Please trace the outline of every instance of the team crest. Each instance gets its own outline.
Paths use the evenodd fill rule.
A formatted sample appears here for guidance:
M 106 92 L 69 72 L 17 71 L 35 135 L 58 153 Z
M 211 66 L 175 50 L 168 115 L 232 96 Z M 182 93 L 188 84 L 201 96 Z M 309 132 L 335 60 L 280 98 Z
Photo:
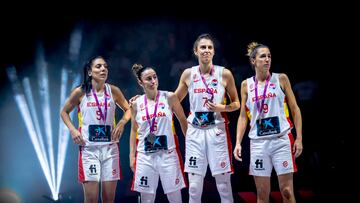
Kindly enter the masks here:
M 211 82 L 211 87 L 212 85 L 215 89 L 216 88 L 218 84 L 218 80 L 217 79 L 213 79 Z
M 159 108 L 164 109 L 165 108 L 165 104 L 162 102 L 161 101 L 158 105 Z

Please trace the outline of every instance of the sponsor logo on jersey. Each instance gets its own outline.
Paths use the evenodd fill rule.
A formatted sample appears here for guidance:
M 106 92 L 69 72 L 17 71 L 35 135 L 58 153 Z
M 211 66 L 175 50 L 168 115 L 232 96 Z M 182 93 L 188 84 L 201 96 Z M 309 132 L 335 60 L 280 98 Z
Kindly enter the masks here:
M 193 81 L 196 82 L 200 81 L 200 79 L 197 79 L 197 74 L 194 74 L 193 77 Z
M 265 170 L 264 166 L 263 165 L 263 159 L 256 159 L 255 163 L 255 167 L 254 170 Z
M 140 179 L 140 185 L 138 186 L 143 187 L 149 188 L 147 187 L 149 187 L 148 182 L 148 177 L 146 176 L 142 176 Z
M 188 167 L 193 168 L 198 168 L 197 163 L 197 157 L 191 156 L 189 159 L 189 163 Z
M 96 165 L 95 164 L 91 164 L 89 167 L 89 174 L 90 176 L 97 175 L 98 175 Z

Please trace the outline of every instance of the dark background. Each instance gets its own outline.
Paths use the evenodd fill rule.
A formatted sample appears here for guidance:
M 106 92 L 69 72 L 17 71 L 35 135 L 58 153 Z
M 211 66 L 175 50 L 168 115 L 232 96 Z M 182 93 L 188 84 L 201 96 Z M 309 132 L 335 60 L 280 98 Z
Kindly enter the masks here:
M 64 66 L 73 73 L 81 73 L 83 63 L 91 56 L 100 54 L 109 58 L 110 66 L 109 82 L 120 87 L 127 99 L 142 92 L 131 73 L 132 63 L 139 62 L 146 66 L 154 66 L 159 76 L 160 89 L 174 91 L 183 69 L 197 62 L 192 53 L 192 46 L 198 34 L 209 33 L 216 39 L 216 54 L 213 63 L 225 66 L 233 72 L 238 90 L 242 80 L 253 75 L 246 53 L 246 45 L 253 41 L 269 45 L 272 55 L 272 71 L 286 73 L 289 77 L 302 112 L 303 120 L 303 136 L 304 152 L 297 162 L 299 172 L 294 175 L 295 191 L 313 191 L 313 201 L 340 199 L 345 191 L 345 182 L 343 176 L 347 162 L 345 156 L 350 149 L 346 145 L 343 127 L 338 120 L 343 115 L 334 115 L 336 102 L 334 90 L 338 84 L 330 82 L 335 77 L 343 78 L 342 67 L 336 67 L 337 72 L 331 71 L 340 50 L 335 49 L 342 39 L 334 30 L 349 30 L 338 14 L 342 8 L 332 9 L 323 5 L 316 5 L 293 4 L 271 9 L 265 5 L 240 5 L 224 4 L 208 7 L 201 4 L 190 4 L 186 7 L 179 2 L 173 6 L 165 7 L 154 6 L 150 9 L 140 9 L 134 6 L 120 6 L 109 4 L 98 4 L 75 7 L 62 5 L 55 3 L 48 9 L 27 9 L 25 4 L 20 8 L 13 6 L 1 15 L 2 36 L 1 41 L 1 93 L 2 97 L 0 101 L 1 123 L 0 189 L 11 189 L 25 202 L 50 202 L 45 196 L 51 196 L 50 192 L 21 116 L 14 99 L 12 89 L 5 70 L 10 65 L 15 66 L 19 79 L 29 77 L 32 83 L 33 92 L 37 90 L 35 61 L 37 48 L 39 43 L 43 45 L 49 73 L 54 141 L 57 145 L 59 114 L 60 71 Z M 64 196 L 62 202 L 81 202 L 83 197 L 81 185 L 77 183 L 77 147 L 69 141 L 60 193 Z M 122 167 L 124 178 L 118 184 L 116 199 L 120 201 L 136 201 L 136 193 L 130 191 L 132 174 L 128 164 L 130 122 L 120 142 Z M 244 162 L 240 163 L 234 160 L 235 172 L 232 178 L 234 195 L 238 192 L 255 191 L 253 180 L 247 173 L 249 157 L 248 141 L 246 137 L 243 143 Z M 69 59 L 69 42 L 71 34 L 76 27 L 82 29 L 82 40 L 79 56 L 75 59 Z M 203 200 L 219 202 L 213 178 L 208 174 L 205 180 Z M 237 118 L 240 111 L 229 113 L 231 137 L 234 145 Z M 184 139 L 179 131 L 180 150 L 184 150 Z M 166 201 L 166 197 L 159 190 L 158 201 Z M 188 98 L 184 98 L 183 107 L 188 113 Z M 272 191 L 279 191 L 274 177 Z M 183 199 L 187 201 L 187 189 L 183 189 Z M 37 110 L 40 116 L 41 106 Z M 238 202 L 242 200 L 235 195 Z

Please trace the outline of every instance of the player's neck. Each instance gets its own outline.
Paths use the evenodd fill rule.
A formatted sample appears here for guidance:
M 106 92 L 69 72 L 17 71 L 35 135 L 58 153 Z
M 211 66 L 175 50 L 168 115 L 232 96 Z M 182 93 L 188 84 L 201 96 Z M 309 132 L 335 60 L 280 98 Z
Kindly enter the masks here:
M 148 100 L 152 100 L 155 101 L 158 91 L 159 90 L 153 90 L 151 91 L 146 91 L 145 93 L 146 97 Z
M 93 80 L 92 81 L 92 86 L 93 88 L 97 93 L 103 91 L 105 83 L 103 82 L 97 82 Z
M 255 76 L 259 83 L 261 83 L 265 82 L 265 81 L 270 74 L 268 71 L 264 72 L 258 71 L 257 73 L 256 71 L 256 76 Z
M 211 74 L 211 70 L 213 65 L 211 64 L 213 63 L 208 63 L 210 64 L 201 64 L 199 65 L 200 69 L 200 73 L 205 75 L 206 74 Z

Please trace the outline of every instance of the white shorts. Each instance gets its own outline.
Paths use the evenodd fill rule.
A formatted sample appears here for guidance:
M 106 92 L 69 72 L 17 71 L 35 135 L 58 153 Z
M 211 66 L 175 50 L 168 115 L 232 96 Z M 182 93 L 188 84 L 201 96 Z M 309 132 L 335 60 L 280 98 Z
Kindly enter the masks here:
M 118 143 L 113 143 L 113 144 L 97 146 L 79 146 L 78 173 L 78 178 L 79 182 L 92 181 L 109 181 L 118 180 L 121 178 L 119 146 Z
M 151 153 L 137 152 L 135 165 L 135 169 L 132 186 L 132 191 L 137 191 L 141 193 L 148 193 L 155 194 L 157 189 L 158 183 L 160 178 L 165 195 L 166 194 L 179 190 L 180 190 L 186 186 L 183 172 L 182 171 L 183 165 L 182 160 L 175 148 L 170 150 L 162 150 L 157 152 Z
M 233 172 L 232 159 L 231 154 L 232 156 L 231 150 L 232 152 L 231 140 L 229 136 L 228 130 L 225 124 L 219 124 L 215 125 L 210 128 L 203 129 L 197 128 L 190 124 L 189 123 L 188 128 L 186 135 L 185 156 L 185 172 L 189 173 L 193 173 L 204 176 L 206 175 L 207 167 L 208 163 L 213 176 L 223 173 Z
M 275 138 L 269 139 L 252 139 L 250 142 L 250 169 L 249 174 L 256 176 L 264 176 L 269 177 L 271 176 L 272 168 L 274 167 L 277 174 L 278 175 L 296 172 L 296 166 L 293 153 L 292 152 L 292 148 L 294 140 L 292 135 L 290 131 L 289 133 L 283 136 Z

